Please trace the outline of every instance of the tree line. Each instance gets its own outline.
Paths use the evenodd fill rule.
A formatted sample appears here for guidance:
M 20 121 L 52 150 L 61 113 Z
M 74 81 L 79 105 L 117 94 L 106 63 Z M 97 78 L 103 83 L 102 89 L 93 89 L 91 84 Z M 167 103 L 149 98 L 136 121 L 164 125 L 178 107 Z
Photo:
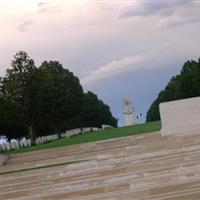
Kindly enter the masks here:
M 78 78 L 71 72 L 56 61 L 45 61 L 38 67 L 35 66 L 34 60 L 30 58 L 26 52 L 20 50 L 13 58 L 11 62 L 11 68 L 7 70 L 6 75 L 0 78 L 0 134 L 4 134 L 11 138 L 15 138 L 26 135 L 30 136 L 33 145 L 37 136 L 42 135 L 47 135 L 57 133 L 61 133 L 66 130 L 69 129 L 91 126 L 99 127 L 103 124 L 108 124 L 115 127 L 117 126 L 117 119 L 112 116 L 109 106 L 99 99 L 97 95 L 90 91 L 85 94 Z
M 175 76 L 173 76 L 166 86 L 164 90 L 161 91 L 158 96 L 153 102 L 150 107 L 147 113 L 146 122 L 151 121 L 160 120 L 159 108 L 159 104 L 163 102 L 172 101 L 170 100 L 175 100 L 192 97 L 200 96 L 200 58 L 197 62 L 193 60 L 185 62 L 179 74 Z

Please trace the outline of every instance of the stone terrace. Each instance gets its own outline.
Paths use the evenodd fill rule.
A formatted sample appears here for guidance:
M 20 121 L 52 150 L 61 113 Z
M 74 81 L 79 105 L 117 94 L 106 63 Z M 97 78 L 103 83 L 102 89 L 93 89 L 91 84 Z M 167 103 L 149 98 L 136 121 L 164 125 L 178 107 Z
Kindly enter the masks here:
M 54 200 L 58 199 L 79 200 L 200 200 L 200 135 L 194 135 L 175 137 L 161 138 L 159 132 L 154 133 L 132 136 L 108 140 L 64 147 L 13 155 L 8 160 L 6 165 L 0 168 L 0 173 L 15 170 L 73 161 L 84 161 L 71 164 L 14 173 L 10 174 L 0 175 L 0 200 L 10 199 L 31 200 Z

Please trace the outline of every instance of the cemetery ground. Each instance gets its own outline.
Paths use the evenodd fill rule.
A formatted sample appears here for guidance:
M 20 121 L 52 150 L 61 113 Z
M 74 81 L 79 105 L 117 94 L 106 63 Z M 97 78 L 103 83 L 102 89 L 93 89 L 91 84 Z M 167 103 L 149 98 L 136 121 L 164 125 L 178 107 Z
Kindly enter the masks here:
M 53 200 L 57 199 L 62 200 L 66 199 L 71 200 L 137 200 L 141 199 L 146 200 L 200 200 L 200 135 L 185 135 L 181 137 L 174 136 L 168 137 L 161 137 L 160 131 L 156 131 L 146 134 L 141 133 L 160 126 L 158 121 L 154 123 L 141 126 L 136 126 L 138 131 L 130 133 L 133 127 L 120 128 L 118 134 L 120 135 L 122 129 L 127 137 L 119 137 L 102 140 L 83 143 L 63 146 L 58 148 L 52 148 L 15 154 L 10 154 L 7 163 L 0 168 L 0 200 Z M 110 135 L 114 134 L 114 129 L 105 131 L 111 131 Z M 76 136 L 74 139 L 80 137 Z
M 106 129 L 95 132 L 89 132 L 87 133 L 74 136 L 67 139 L 65 138 L 60 139 L 47 143 L 25 148 L 21 148 L 13 150 L 6 152 L 8 154 L 13 154 L 26 152 L 51 148 L 60 147 L 68 145 L 78 144 L 90 142 L 95 141 L 108 139 L 133 135 L 158 131 L 159 131 L 161 126 L 160 121 L 154 121 L 156 122 L 152 122 L 130 126 L 123 127 L 110 129 Z

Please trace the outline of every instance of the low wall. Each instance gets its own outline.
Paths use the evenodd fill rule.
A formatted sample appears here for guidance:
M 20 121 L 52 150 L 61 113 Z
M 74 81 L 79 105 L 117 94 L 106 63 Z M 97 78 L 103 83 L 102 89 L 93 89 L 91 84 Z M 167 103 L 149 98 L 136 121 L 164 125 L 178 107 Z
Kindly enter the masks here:
M 191 98 L 174 101 L 166 102 L 159 105 L 161 120 L 162 127 L 161 131 L 161 135 L 164 136 L 178 134 L 200 134 L 200 97 L 194 97 L 196 98 Z

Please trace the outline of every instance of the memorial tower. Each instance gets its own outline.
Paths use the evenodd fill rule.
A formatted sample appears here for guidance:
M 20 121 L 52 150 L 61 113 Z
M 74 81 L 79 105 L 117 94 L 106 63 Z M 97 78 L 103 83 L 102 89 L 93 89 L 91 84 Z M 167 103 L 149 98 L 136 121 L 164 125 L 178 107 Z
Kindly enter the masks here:
M 132 102 L 130 97 L 125 97 L 123 101 L 123 110 L 125 121 L 125 126 L 133 125 L 136 124 L 136 119 L 134 113 L 135 115 L 135 110 L 134 110 Z

